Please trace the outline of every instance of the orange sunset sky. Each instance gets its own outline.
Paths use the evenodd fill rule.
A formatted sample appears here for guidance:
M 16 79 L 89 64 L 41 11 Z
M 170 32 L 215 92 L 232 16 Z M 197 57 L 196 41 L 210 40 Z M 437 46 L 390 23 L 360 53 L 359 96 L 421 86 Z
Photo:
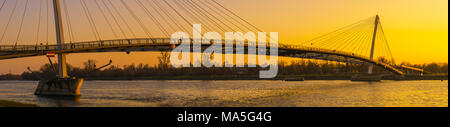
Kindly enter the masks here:
M 369 17 L 379 14 L 394 57 L 398 63 L 403 61 L 415 63 L 448 62 L 448 0 L 217 0 L 217 1 L 266 32 L 279 32 L 279 38 L 280 42 L 304 42 L 318 36 Z M 68 55 L 68 61 L 70 65 L 80 66 L 89 59 L 95 59 L 100 64 L 106 64 L 110 58 L 113 60 L 115 65 L 121 66 L 134 63 L 154 64 L 158 62 L 156 59 L 159 53 L 155 52 L 139 52 L 128 55 L 125 53 L 96 53 L 74 54 Z M 42 56 L 37 57 L 4 60 L 0 60 L 0 74 L 9 73 L 22 73 L 29 66 L 34 70 L 38 69 L 41 65 L 48 63 L 47 57 Z M 70 11 L 74 14 L 72 23 L 79 29 L 86 27 L 86 23 L 81 22 L 82 18 L 76 17 L 76 8 L 80 6 L 69 2 L 69 6 L 73 5 Z M 12 7 L 7 7 L 0 12 L 0 32 L 4 30 L 6 20 Z M 30 33 L 25 32 L 23 37 L 20 39 L 23 44 L 34 44 L 35 37 Z M 78 40 L 84 41 L 93 39 L 92 34 L 88 32 L 79 32 Z M 30 28 L 33 32 L 32 25 L 32 18 L 36 19 L 38 14 L 28 13 L 30 19 L 25 22 L 25 29 Z M 0 45 L 9 44 L 15 44 L 9 40 L 13 38 L 6 38 Z M 39 6 L 31 8 L 32 12 L 37 12 Z M 40 5 L 36 0 L 30 0 L 36 3 L 31 5 Z M 98 31 L 109 31 L 101 29 Z M 45 36 L 43 34 L 39 34 L 38 36 Z M 10 2 L 7 6 L 12 6 Z M 39 39 L 43 41 L 43 37 Z M 28 33 L 30 37 L 26 36 Z

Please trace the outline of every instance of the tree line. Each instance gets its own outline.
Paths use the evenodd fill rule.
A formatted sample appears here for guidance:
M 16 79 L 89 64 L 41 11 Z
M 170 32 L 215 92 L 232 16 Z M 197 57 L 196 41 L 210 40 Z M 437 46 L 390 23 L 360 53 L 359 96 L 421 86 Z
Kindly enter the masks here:
M 132 64 L 121 67 L 113 65 L 100 70 L 95 70 L 101 65 L 97 65 L 96 60 L 89 60 L 85 62 L 83 67 L 75 67 L 68 64 L 68 72 L 70 76 L 83 77 L 90 79 L 133 79 L 140 78 L 144 79 L 150 77 L 159 77 L 188 76 L 204 76 L 208 77 L 215 76 L 234 76 L 238 77 L 253 76 L 259 75 L 259 71 L 265 68 L 241 68 L 235 67 L 231 68 L 219 67 L 206 68 L 206 67 L 175 68 L 170 66 L 169 59 L 169 54 L 166 52 L 161 52 L 161 56 L 158 58 L 159 64 L 152 66 L 148 64 Z M 368 64 L 356 64 L 335 62 L 331 62 L 316 60 L 294 60 L 287 62 L 285 61 L 279 62 L 278 69 L 278 76 L 289 75 L 349 75 L 367 73 Z M 21 79 L 28 80 L 38 80 L 44 78 L 55 78 L 56 74 L 57 64 L 49 65 L 51 64 L 44 64 L 39 70 L 35 71 L 30 70 L 19 75 L 5 74 L 7 75 L 0 75 L 0 79 L 10 79 L 17 80 Z M 424 69 L 426 71 L 431 73 L 448 75 L 448 63 L 411 64 L 404 62 L 395 66 L 399 67 L 402 65 Z M 381 68 L 375 67 L 374 69 L 374 73 L 390 73 Z M 384 60 L 384 58 L 380 58 L 379 60 Z

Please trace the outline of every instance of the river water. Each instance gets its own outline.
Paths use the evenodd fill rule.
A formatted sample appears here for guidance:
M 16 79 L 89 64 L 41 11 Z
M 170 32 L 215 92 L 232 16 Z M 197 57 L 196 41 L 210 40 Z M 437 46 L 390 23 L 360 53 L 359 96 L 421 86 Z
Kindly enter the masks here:
M 81 90 L 82 96 L 78 98 L 65 98 L 43 97 L 32 95 L 39 82 L 31 81 L 0 81 L 0 100 L 8 100 L 36 104 L 46 107 L 142 107 L 240 107 L 448 107 L 448 81 L 393 81 L 371 82 L 331 81 L 316 81 L 294 82 L 272 81 L 172 81 L 86 81 Z

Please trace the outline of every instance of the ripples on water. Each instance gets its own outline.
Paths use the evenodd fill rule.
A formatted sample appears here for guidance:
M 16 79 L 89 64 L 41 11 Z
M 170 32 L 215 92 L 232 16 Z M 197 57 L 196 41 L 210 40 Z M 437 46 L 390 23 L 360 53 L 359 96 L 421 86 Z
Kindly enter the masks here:
M 81 90 L 83 96 L 79 98 L 58 98 L 40 97 L 33 95 L 34 90 L 37 86 L 37 82 L 29 81 L 0 81 L 0 99 L 31 103 L 37 104 L 41 106 L 95 107 L 186 107 L 215 107 L 219 106 L 232 107 L 236 106 L 243 107 L 438 107 L 448 107 L 448 81 L 387 81 L 370 83 L 366 82 L 336 81 L 315 81 L 295 82 L 273 81 L 89 81 L 85 82 Z

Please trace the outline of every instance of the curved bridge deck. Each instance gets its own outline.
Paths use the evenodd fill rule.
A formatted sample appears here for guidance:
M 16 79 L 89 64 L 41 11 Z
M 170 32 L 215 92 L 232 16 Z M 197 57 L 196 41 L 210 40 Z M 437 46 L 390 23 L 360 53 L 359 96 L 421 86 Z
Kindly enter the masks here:
M 95 41 L 87 42 L 67 43 L 63 45 L 63 50 L 59 50 L 57 45 L 10 45 L 0 45 L 0 60 L 44 55 L 48 52 L 63 53 L 73 53 L 96 52 L 104 52 L 127 51 L 151 51 L 170 50 L 171 48 L 170 39 L 166 38 L 159 38 L 147 39 L 143 38 L 141 39 L 125 39 L 115 40 Z M 389 64 L 371 60 L 367 57 L 353 53 L 334 50 L 325 49 L 310 47 L 283 44 L 279 44 L 279 56 L 303 58 L 313 59 L 317 59 L 341 62 L 360 63 L 369 63 L 383 68 L 397 75 L 403 75 L 403 72 L 390 65 Z M 248 45 L 244 43 L 244 47 L 248 48 Z M 270 45 L 267 46 L 269 49 Z

